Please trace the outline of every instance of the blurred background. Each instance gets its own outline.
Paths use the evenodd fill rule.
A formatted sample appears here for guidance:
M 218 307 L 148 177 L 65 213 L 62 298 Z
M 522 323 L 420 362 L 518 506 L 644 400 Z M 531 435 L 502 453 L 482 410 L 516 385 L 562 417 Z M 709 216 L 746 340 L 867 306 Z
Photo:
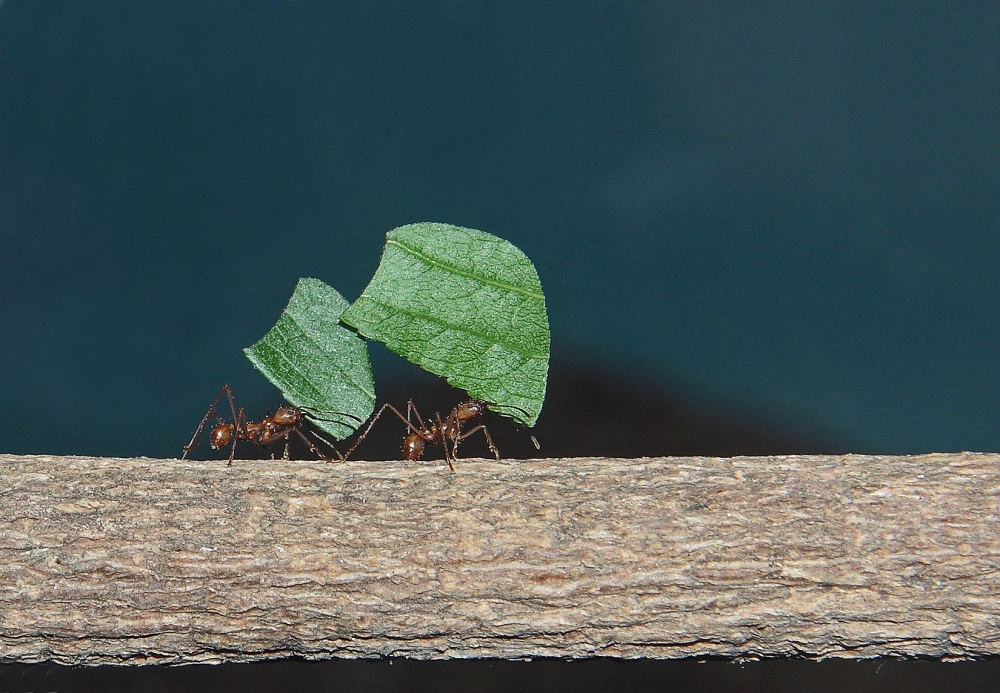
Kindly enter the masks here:
M 535 262 L 546 293 L 553 337 L 550 392 L 536 431 L 544 455 L 757 454 L 792 452 L 909 453 L 1000 449 L 1000 331 L 997 283 L 1000 259 L 1000 6 L 995 2 L 780 1 L 775 3 L 473 0 L 335 2 L 275 0 L 141 2 L 5 0 L 0 4 L 0 358 L 0 452 L 176 457 L 222 384 L 229 382 L 252 418 L 279 404 L 280 395 L 241 354 L 275 323 L 300 276 L 317 276 L 353 301 L 376 269 L 387 230 L 408 222 L 439 221 L 481 229 L 509 239 Z M 462 397 L 375 344 L 371 349 L 380 399 L 446 411 Z M 488 422 L 506 456 L 535 455 L 524 431 L 496 418 Z M 398 456 L 402 425 L 366 441 L 360 457 Z
M 634 419 L 627 396 L 637 384 L 666 407 L 695 405 L 702 413 L 699 436 L 723 440 L 732 426 L 755 428 L 763 441 L 746 452 L 837 450 L 886 453 L 1000 449 L 1000 331 L 996 277 L 1000 264 L 1000 10 L 996 3 L 782 2 L 769 5 L 702 2 L 498 3 L 484 0 L 338 2 L 5 2 L 0 5 L 0 276 L 2 447 L 5 452 L 175 456 L 223 382 L 254 417 L 281 399 L 240 352 L 273 325 L 301 275 L 322 278 L 353 301 L 376 269 L 386 230 L 429 219 L 478 228 L 506 237 L 534 260 L 545 288 L 553 333 L 553 397 L 578 373 L 587 385 L 573 401 L 603 418 Z M 422 377 L 384 349 L 372 348 L 380 390 Z M 658 434 L 650 417 L 626 439 Z M 547 419 L 560 416 L 552 400 L 539 425 L 551 441 Z M 605 392 L 624 401 L 606 412 Z M 614 453 L 596 440 L 591 454 Z M 664 444 L 642 452 L 674 453 Z
M 300 276 L 320 277 L 353 301 L 375 271 L 388 229 L 430 219 L 477 228 L 508 238 L 535 262 L 546 293 L 553 337 L 553 380 L 537 433 L 545 454 L 646 454 L 847 451 L 887 453 L 1000 449 L 1000 293 L 1000 7 L 994 2 L 551 2 L 473 0 L 337 2 L 291 1 L 88 3 L 6 0 L 0 4 L 0 390 L 0 447 L 4 452 L 176 456 L 222 384 L 229 382 L 252 418 L 279 404 L 280 394 L 250 366 L 241 352 L 273 326 Z M 411 384 L 424 376 L 381 347 L 372 347 L 379 393 L 449 410 L 461 393 L 429 405 Z

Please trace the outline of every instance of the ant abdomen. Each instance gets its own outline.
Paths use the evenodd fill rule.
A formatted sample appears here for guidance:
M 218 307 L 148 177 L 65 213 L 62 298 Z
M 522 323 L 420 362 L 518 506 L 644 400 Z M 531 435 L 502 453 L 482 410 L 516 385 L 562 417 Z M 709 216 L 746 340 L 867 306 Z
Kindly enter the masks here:
M 405 456 L 408 461 L 415 461 L 419 460 L 425 446 L 425 441 L 418 433 L 412 433 L 405 438 L 403 446 L 403 451 Z
M 210 434 L 210 444 L 213 449 L 218 449 L 227 445 L 232 441 L 233 426 L 229 424 L 224 423 L 215 427 Z

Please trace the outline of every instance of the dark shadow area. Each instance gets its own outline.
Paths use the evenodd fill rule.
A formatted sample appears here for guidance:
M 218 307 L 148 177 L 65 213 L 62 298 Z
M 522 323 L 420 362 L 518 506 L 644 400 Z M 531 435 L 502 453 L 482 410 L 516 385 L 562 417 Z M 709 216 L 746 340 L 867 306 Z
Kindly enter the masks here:
M 519 427 L 509 419 L 490 412 L 482 418 L 503 457 L 512 458 L 599 456 L 624 457 L 701 455 L 710 456 L 838 453 L 848 452 L 848 446 L 819 431 L 797 430 L 790 424 L 775 424 L 755 415 L 711 408 L 683 393 L 670 391 L 598 366 L 577 362 L 554 360 L 551 365 L 545 404 L 537 425 L 530 430 Z M 411 376 L 381 384 L 379 404 L 390 402 L 403 413 L 411 398 L 426 421 L 438 412 L 444 419 L 455 405 L 469 398 L 464 392 L 452 388 L 441 378 L 413 369 Z M 402 441 L 407 429 L 404 423 L 387 411 L 352 457 L 359 459 L 400 459 Z M 461 444 L 460 455 L 466 457 L 491 455 L 484 438 L 477 433 Z M 424 453 L 427 460 L 442 457 L 441 446 L 433 446 Z M 534 435 L 542 446 L 535 450 L 529 435 Z
M 48 665 L 0 665 L 0 690 L 13 692 L 116 693 L 223 690 L 249 693 L 278 691 L 321 692 L 465 692 L 498 693 L 584 691 L 616 693 L 733 691 L 744 693 L 781 691 L 819 693 L 930 693 L 938 691 L 993 691 L 1000 680 L 1000 659 L 960 662 L 873 660 L 856 662 L 846 661 L 771 660 L 743 663 L 686 660 L 672 661 L 590 659 L 574 661 L 540 660 L 525 662 L 482 660 L 421 661 L 385 659 L 381 660 L 335 660 L 315 662 L 288 660 L 250 664 L 202 665 L 185 667 L 77 668 Z

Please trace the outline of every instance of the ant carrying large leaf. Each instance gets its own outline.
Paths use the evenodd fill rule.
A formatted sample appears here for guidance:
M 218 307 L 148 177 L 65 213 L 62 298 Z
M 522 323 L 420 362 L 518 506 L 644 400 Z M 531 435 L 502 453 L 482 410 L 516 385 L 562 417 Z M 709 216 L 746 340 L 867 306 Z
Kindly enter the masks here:
M 408 401 L 405 418 L 391 403 L 384 404 L 371 420 L 368 426 L 359 436 L 344 456 L 345 461 L 366 437 L 372 428 L 386 410 L 390 411 L 406 424 L 410 433 L 404 438 L 403 451 L 407 461 L 417 461 L 423 453 L 425 446 L 433 444 L 443 444 L 445 459 L 451 471 L 455 471 L 453 462 L 457 457 L 458 446 L 460 442 L 478 432 L 482 432 L 490 449 L 499 461 L 500 456 L 485 424 L 479 424 L 470 429 L 463 431 L 462 426 L 481 416 L 490 404 L 486 401 L 473 399 L 457 405 L 448 416 L 442 419 L 440 413 L 435 413 L 433 421 L 424 422 L 412 400 Z M 530 437 L 537 450 L 539 445 L 535 437 Z M 416 425 L 411 419 L 416 416 Z
M 229 384 L 223 386 L 197 428 L 188 445 L 184 446 L 182 460 L 192 450 L 199 446 L 205 427 L 213 415 L 219 422 L 212 430 L 209 436 L 210 445 L 214 450 L 232 444 L 228 464 L 231 465 L 235 457 L 236 446 L 239 441 L 249 441 L 260 447 L 264 448 L 283 439 L 285 443 L 283 457 L 286 461 L 289 456 L 289 437 L 293 433 L 299 436 L 312 452 L 325 461 L 331 462 L 335 459 L 322 452 L 310 438 L 311 436 L 331 449 L 340 461 L 347 459 L 325 437 L 308 427 L 307 417 L 326 421 L 328 415 L 347 417 L 356 421 L 355 427 L 363 422 L 353 415 L 340 412 L 328 412 L 306 407 L 281 406 L 272 414 L 258 421 L 248 421 L 244 407 L 237 409 Z M 233 419 L 231 424 L 217 414 L 217 408 L 224 393 L 229 401 Z

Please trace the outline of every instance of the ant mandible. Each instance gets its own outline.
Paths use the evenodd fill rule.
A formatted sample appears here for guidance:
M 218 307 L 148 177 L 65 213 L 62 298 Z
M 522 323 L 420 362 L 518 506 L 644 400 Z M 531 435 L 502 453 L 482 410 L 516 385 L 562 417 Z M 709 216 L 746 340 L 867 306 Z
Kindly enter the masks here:
M 490 403 L 482 400 L 472 399 L 457 405 L 443 421 L 439 412 L 434 415 L 434 423 L 425 424 L 412 400 L 408 401 L 405 418 L 391 403 L 386 403 L 371 420 L 368 426 L 344 455 L 345 461 L 366 437 L 377 421 L 386 410 L 390 411 L 406 424 L 410 432 L 405 438 L 403 444 L 403 451 L 407 461 L 418 461 L 426 445 L 435 444 L 443 444 L 445 459 L 451 471 L 455 471 L 453 462 L 457 457 L 458 445 L 462 441 L 481 430 L 492 452 L 498 461 L 501 457 L 484 423 L 463 432 L 462 425 L 483 415 Z M 411 422 L 411 413 L 416 416 L 417 426 Z M 537 450 L 539 445 L 535 437 L 530 436 Z M 527 412 L 515 406 L 510 406 L 528 416 Z
M 231 389 L 228 384 L 223 386 L 197 428 L 188 445 L 184 446 L 181 459 L 185 459 L 188 453 L 200 445 L 202 434 L 210 418 L 214 416 L 221 422 L 213 428 L 209 436 L 211 449 L 218 449 L 232 443 L 228 466 L 233 464 L 237 442 L 249 441 L 263 448 L 283 438 L 285 442 L 283 459 L 287 460 L 289 453 L 289 437 L 294 431 L 315 455 L 329 463 L 335 460 L 324 453 L 304 434 L 303 429 L 333 450 L 342 462 L 345 458 L 331 443 L 313 430 L 305 428 L 307 414 L 314 416 L 324 413 L 334 413 L 354 419 L 360 424 L 361 420 L 352 415 L 339 412 L 323 412 L 307 407 L 281 406 L 272 414 L 259 421 L 248 421 L 243 406 L 237 411 Z M 227 396 L 233 416 L 233 423 L 226 422 L 216 411 L 223 394 Z

